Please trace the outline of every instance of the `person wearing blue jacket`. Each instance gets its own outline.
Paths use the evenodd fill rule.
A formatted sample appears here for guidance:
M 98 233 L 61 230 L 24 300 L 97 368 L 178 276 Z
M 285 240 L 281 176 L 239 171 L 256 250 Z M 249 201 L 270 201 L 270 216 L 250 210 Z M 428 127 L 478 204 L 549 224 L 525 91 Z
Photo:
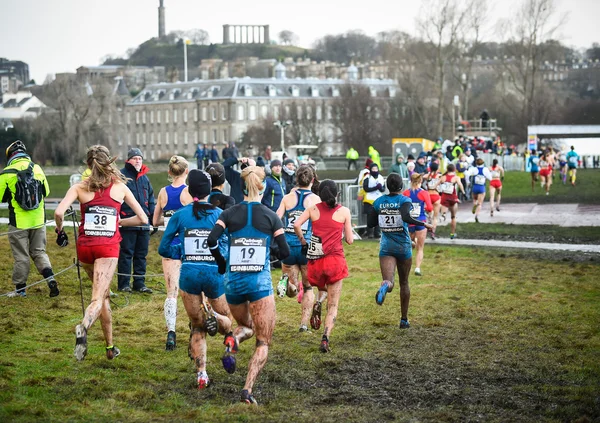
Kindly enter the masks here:
M 151 294 L 152 290 L 145 285 L 146 257 L 148 253 L 150 237 L 150 226 L 146 224 L 141 226 L 122 228 L 121 233 L 122 238 L 118 263 L 118 291 L 131 292 L 130 282 L 132 277 L 127 276 L 132 273 L 132 261 L 133 263 L 133 290 L 137 292 Z M 127 162 L 121 172 L 128 180 L 127 185 L 147 216 L 150 223 L 153 216 L 156 203 L 152 186 L 149 179 L 146 175 L 149 170 L 147 166 L 143 165 L 143 156 L 141 150 L 137 148 L 132 148 L 128 151 Z M 128 205 L 124 204 L 121 209 L 121 219 L 132 217 L 136 214 Z
M 280 160 L 272 160 L 270 167 L 271 169 L 271 174 L 265 178 L 266 187 L 261 202 L 270 209 L 275 212 L 277 211 L 285 193 L 286 195 L 286 186 L 281 174 L 282 170 L 282 164 Z
M 210 382 L 206 370 L 206 333 L 213 336 L 218 332 L 224 335 L 230 332 L 232 323 L 229 317 L 229 307 L 225 298 L 224 277 L 219 273 L 217 264 L 208 247 L 208 236 L 222 213 L 221 209 L 209 203 L 208 199 L 211 189 L 211 176 L 204 171 L 195 169 L 188 173 L 189 194 L 193 197 L 193 202 L 179 209 L 170 219 L 166 228 L 158 250 L 161 257 L 182 260 L 179 283 L 181 294 L 185 308 L 191 323 L 191 334 L 189 348 L 189 354 L 196 366 L 198 389 L 202 389 L 208 386 Z M 224 232 L 219 238 L 219 247 L 223 254 L 227 256 L 228 242 Z M 179 238 L 179 243 L 173 243 L 174 238 Z
M 256 166 L 255 160 L 245 157 L 241 158 L 231 157 L 222 162 L 225 172 L 225 177 L 230 186 L 230 196 L 235 200 L 235 204 L 238 204 L 242 202 L 244 197 L 243 190 L 243 183 L 240 171 L 236 170 L 233 166 L 239 163 L 242 170 L 248 166 Z

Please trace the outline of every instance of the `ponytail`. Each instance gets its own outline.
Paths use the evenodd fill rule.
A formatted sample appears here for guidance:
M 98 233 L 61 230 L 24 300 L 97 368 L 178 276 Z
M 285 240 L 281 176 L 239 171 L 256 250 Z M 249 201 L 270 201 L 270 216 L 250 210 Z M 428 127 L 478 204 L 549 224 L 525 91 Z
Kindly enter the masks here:
M 333 181 L 328 179 L 323 181 L 319 185 L 319 196 L 324 203 L 330 208 L 334 208 L 337 203 L 337 197 L 338 193 L 337 184 Z

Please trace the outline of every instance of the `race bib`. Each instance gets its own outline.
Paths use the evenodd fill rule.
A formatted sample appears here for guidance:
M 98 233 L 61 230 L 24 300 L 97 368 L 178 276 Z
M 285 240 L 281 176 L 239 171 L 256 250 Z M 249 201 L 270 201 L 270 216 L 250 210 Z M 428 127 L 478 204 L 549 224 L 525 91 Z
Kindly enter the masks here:
M 394 232 L 402 232 L 404 229 L 404 223 L 400 214 L 399 215 L 399 210 L 382 210 L 378 218 L 378 223 L 382 231 L 387 233 Z
M 427 187 L 430 191 L 431 190 L 435 189 L 438 182 L 438 181 L 437 177 L 436 179 L 432 179 L 427 182 Z
M 539 167 L 544 168 L 546 168 L 548 166 L 548 162 L 541 160 L 543 161 L 539 161 Z
M 184 235 L 184 260 L 194 262 L 214 262 L 215 260 L 211 254 L 208 246 L 207 239 L 211 231 L 207 229 L 186 229 Z
M 85 211 L 84 232 L 85 236 L 104 237 L 113 237 L 117 228 L 117 210 L 112 207 L 96 205 L 87 206 Z
M 491 174 L 493 179 L 496 179 L 500 177 L 500 173 L 497 171 L 492 171 Z
M 295 234 L 294 229 L 294 225 L 295 221 L 299 218 L 303 211 L 299 210 L 288 211 L 287 214 L 288 222 L 286 228 L 285 226 L 284 231 L 291 234 Z M 309 219 L 303 223 L 301 227 L 303 234 L 307 234 L 309 223 Z
M 442 192 L 446 194 L 454 194 L 454 184 L 450 182 L 445 182 L 441 184 L 442 188 Z
M 163 214 L 164 220 L 164 224 L 163 222 L 164 227 L 167 227 L 170 219 L 174 214 L 177 211 L 175 210 L 171 210 L 167 211 L 164 211 Z
M 412 203 L 413 208 L 410 212 L 410 216 L 416 219 L 416 218 L 420 217 L 421 211 L 421 204 Z
M 569 158 L 569 163 L 573 164 L 577 164 L 578 161 L 576 156 L 572 156 L 570 157 Z
M 307 259 L 317 259 L 323 257 L 324 255 L 323 247 L 321 238 L 313 234 L 312 233 L 309 244 L 307 255 Z
M 260 272 L 264 269 L 266 260 L 268 247 L 266 238 L 239 237 L 237 238 L 231 238 L 229 253 L 229 264 L 231 272 Z
M 533 158 L 532 159 L 532 163 L 537 166 L 539 162 L 539 158 L 537 157 Z
M 477 185 L 485 185 L 486 179 L 484 175 L 476 175 L 474 179 L 474 183 Z

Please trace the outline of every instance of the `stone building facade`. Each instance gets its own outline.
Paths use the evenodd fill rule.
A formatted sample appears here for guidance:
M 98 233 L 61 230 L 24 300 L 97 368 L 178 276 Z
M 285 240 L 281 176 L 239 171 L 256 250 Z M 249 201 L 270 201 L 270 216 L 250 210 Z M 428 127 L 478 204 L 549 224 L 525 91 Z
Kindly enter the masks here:
M 119 131 L 114 132 L 116 139 L 112 140 L 111 145 L 123 159 L 129 147 L 139 147 L 150 161 L 166 158 L 175 153 L 190 157 L 195 151 L 197 144 L 218 144 L 219 151 L 226 143 L 239 140 L 248 127 L 267 117 L 277 120 L 288 120 L 291 115 L 309 117 L 317 122 L 321 142 L 335 141 L 336 135 L 332 123 L 332 103 L 340 94 L 342 86 L 349 83 L 367 84 L 373 97 L 394 98 L 398 89 L 396 81 L 385 79 L 358 79 L 358 70 L 352 66 L 345 71 L 346 79 L 287 79 L 285 65 L 276 66 L 276 78 L 229 78 L 210 80 L 197 80 L 185 83 L 160 83 L 146 86 L 124 109 Z

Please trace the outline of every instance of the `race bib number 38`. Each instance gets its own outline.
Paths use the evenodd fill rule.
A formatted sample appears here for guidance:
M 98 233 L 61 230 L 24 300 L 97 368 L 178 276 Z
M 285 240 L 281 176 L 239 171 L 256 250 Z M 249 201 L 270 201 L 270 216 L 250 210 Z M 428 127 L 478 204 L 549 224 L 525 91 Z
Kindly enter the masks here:
M 264 269 L 268 246 L 266 238 L 239 237 L 231 239 L 229 258 L 230 272 L 260 272 Z
M 87 206 L 85 211 L 84 230 L 85 236 L 104 237 L 113 237 L 117 228 L 117 210 L 114 208 L 105 206 L 93 205 L 91 206 Z
M 184 235 L 184 251 L 185 261 L 198 262 L 215 262 L 214 258 L 211 254 L 207 243 L 207 239 L 211 231 L 207 229 L 186 229 Z

